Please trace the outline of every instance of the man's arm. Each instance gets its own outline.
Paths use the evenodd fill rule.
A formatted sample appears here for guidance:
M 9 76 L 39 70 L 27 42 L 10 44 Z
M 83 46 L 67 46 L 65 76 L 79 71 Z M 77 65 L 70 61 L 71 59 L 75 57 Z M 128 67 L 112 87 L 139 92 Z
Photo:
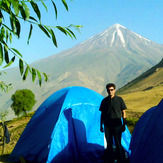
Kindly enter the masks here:
M 126 117 L 126 111 L 124 109 L 122 112 L 122 118 L 125 119 Z
M 104 132 L 103 123 L 104 123 L 103 112 L 101 113 L 100 126 L 100 131 L 103 132 Z
M 125 130 L 126 118 L 126 111 L 124 110 L 122 110 L 122 117 L 123 119 L 122 132 L 126 131 Z

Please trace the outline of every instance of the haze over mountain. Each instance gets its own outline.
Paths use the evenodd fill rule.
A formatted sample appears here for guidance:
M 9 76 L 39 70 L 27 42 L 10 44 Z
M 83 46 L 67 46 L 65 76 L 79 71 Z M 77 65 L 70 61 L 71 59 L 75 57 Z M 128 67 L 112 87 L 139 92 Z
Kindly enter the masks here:
M 32 64 L 32 66 L 39 69 L 40 71 L 45 72 L 50 75 L 48 83 L 44 83 L 40 89 L 37 83 L 32 83 L 28 76 L 28 81 L 22 82 L 19 73 L 18 68 L 7 69 L 7 77 L 5 77 L 5 81 L 12 82 L 14 89 L 10 93 L 6 94 L 2 93 L 0 99 L 1 107 L 5 108 L 9 107 L 11 103 L 10 99 L 15 90 L 24 88 L 31 89 L 35 93 L 37 102 L 35 109 L 50 95 L 54 92 L 64 87 L 77 85 L 86 87 L 95 90 L 101 94 L 105 95 L 104 91 L 106 83 L 111 82 L 117 83 L 116 84 L 119 89 L 121 87 L 141 74 L 156 64 L 162 59 L 163 55 L 163 45 L 158 44 L 145 38 L 118 24 L 116 24 L 102 32 L 77 45 L 72 48 L 52 56 L 45 59 L 40 60 Z

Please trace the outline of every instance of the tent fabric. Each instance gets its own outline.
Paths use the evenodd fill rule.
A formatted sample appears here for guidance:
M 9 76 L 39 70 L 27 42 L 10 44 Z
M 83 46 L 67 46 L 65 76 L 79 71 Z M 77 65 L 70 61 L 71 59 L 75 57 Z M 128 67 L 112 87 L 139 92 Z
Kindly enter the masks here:
M 153 107 L 145 112 L 139 120 L 136 125 L 132 136 L 130 145 L 131 153 L 131 159 L 130 157 L 131 163 L 138 163 L 136 162 L 143 163 L 158 163 L 163 162 L 162 160 L 163 144 L 163 98 L 160 103 L 155 107 Z
M 100 113 L 99 109 L 103 96 L 92 90 L 82 87 L 74 86 L 62 89 L 56 92 L 46 99 L 38 109 L 29 122 L 17 143 L 9 158 L 10 161 L 17 161 L 20 157 L 24 157 L 26 160 L 34 162 L 51 163 L 74 163 L 78 162 L 93 163 L 100 162 L 101 157 L 104 151 L 104 134 L 100 132 Z M 123 134 L 122 143 L 126 151 L 129 151 L 129 145 L 131 136 L 126 125 L 126 130 Z

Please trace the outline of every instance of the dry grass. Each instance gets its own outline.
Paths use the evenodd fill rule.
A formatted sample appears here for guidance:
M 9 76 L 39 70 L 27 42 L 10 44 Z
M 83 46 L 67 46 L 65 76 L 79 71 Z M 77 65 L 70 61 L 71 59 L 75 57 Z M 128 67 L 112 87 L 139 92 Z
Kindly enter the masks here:
M 31 118 L 31 116 L 27 117 L 25 117 L 17 118 L 11 121 L 7 122 L 6 123 L 7 126 L 10 134 L 10 143 L 6 144 L 5 145 L 4 154 L 10 154 L 15 146 L 19 138 L 27 124 Z M 0 148 L 0 154 L 2 154 L 2 145 Z
M 121 96 L 124 100 L 127 106 L 128 110 L 128 112 L 138 112 L 143 113 L 150 108 L 154 106 L 158 105 L 158 104 L 161 100 L 163 97 L 163 85 L 159 85 L 159 86 L 154 87 L 150 90 L 143 91 L 137 92 L 121 95 Z

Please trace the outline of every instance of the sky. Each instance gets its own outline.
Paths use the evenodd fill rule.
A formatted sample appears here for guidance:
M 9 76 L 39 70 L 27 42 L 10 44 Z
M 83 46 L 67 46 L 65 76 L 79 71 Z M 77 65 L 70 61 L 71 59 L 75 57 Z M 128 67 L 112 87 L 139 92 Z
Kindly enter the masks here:
M 30 42 L 27 46 L 27 41 L 29 30 L 29 23 L 22 22 L 21 39 L 13 38 L 13 42 L 10 46 L 19 50 L 23 55 L 23 59 L 29 64 L 41 59 L 48 57 L 70 48 L 105 30 L 114 24 L 118 23 L 144 37 L 160 44 L 163 44 L 163 1 L 159 0 L 71 0 L 66 0 L 67 4 L 68 2 L 69 11 L 67 12 L 62 3 L 61 0 L 55 0 L 58 10 L 58 17 L 56 21 L 53 6 L 50 0 L 46 0 L 44 1 L 48 8 L 48 13 L 42 5 L 40 5 L 40 9 L 42 14 L 42 24 L 53 26 L 69 26 L 70 24 L 79 25 L 83 25 L 80 31 L 80 33 L 73 29 L 73 31 L 78 39 L 72 39 L 60 32 L 58 32 L 55 28 L 54 32 L 55 32 L 58 44 L 58 48 L 56 48 L 52 42 L 41 30 L 36 27 L 34 27 Z M 30 14 L 34 14 L 33 12 Z

